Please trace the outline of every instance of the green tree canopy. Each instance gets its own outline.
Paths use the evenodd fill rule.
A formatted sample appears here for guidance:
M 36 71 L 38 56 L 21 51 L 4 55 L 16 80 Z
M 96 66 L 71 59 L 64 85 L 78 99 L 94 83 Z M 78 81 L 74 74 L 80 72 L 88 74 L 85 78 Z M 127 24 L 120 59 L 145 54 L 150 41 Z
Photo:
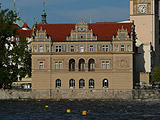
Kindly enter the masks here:
M 28 49 L 28 44 L 26 40 L 26 38 L 23 38 L 18 41 L 14 41 L 15 37 L 15 36 L 17 33 L 17 29 L 14 24 L 13 24 L 16 19 L 14 16 L 14 15 L 13 11 L 9 11 L 8 9 L 4 10 L 1 10 L 0 15 L 0 87 L 5 86 L 7 86 L 14 81 L 17 81 L 18 75 L 20 79 L 23 77 L 25 77 L 27 74 L 30 78 L 31 74 L 31 57 L 30 52 Z
M 8 9 L 4 10 L 1 10 L 0 13 L 0 85 L 1 87 L 3 83 L 4 84 L 6 85 L 11 82 L 12 78 L 12 67 L 10 59 L 10 50 L 12 46 L 12 43 L 13 39 L 12 41 L 13 36 L 15 36 L 17 32 L 16 28 L 13 25 L 13 23 L 15 20 L 14 16 L 13 11 L 9 11 Z
M 160 66 L 157 66 L 153 68 L 152 81 L 153 82 L 160 82 Z

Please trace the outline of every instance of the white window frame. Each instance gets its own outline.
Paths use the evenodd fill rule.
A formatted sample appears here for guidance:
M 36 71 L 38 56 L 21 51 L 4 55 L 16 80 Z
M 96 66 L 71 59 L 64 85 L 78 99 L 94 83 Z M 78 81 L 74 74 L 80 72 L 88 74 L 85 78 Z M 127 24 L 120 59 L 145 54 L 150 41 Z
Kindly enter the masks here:
M 49 45 L 46 45 L 46 52 L 49 52 Z
M 114 46 L 115 52 L 118 52 L 118 45 L 116 45 Z
M 33 52 L 37 52 L 37 46 L 33 46 Z
M 71 51 L 72 52 L 76 52 L 74 50 L 74 46 L 72 44 L 70 49 Z
M 84 52 L 84 46 L 80 46 L 80 52 Z
M 61 88 L 61 81 L 62 80 L 58 79 L 56 81 L 56 87 L 57 89 Z
M 59 67 L 58 62 L 55 62 L 55 69 L 57 70 Z
M 62 69 L 62 62 L 59 62 L 59 69 Z
M 94 46 L 92 45 L 90 45 L 90 52 L 94 52 Z
M 39 69 L 42 70 L 44 69 L 44 62 L 39 62 Z
M 130 52 L 131 50 L 131 45 L 127 45 L 127 51 Z
M 109 45 L 106 45 L 106 52 L 109 52 Z
M 125 45 L 121 45 L 121 52 L 125 52 Z
M 39 51 L 40 53 L 44 52 L 44 48 L 41 44 L 39 47 Z
M 69 84 L 70 89 L 74 89 L 75 87 L 75 80 L 74 79 L 70 79 Z

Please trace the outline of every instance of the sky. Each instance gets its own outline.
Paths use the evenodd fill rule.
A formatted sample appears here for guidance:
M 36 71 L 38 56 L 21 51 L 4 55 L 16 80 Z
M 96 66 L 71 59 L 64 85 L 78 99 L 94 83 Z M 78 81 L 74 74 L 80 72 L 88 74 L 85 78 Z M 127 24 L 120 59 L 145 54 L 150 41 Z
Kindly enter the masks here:
M 82 17 L 84 21 L 89 23 L 90 21 L 94 23 L 95 22 L 115 22 L 129 19 L 130 7 L 130 0 L 45 0 L 45 7 L 47 15 L 47 23 L 77 23 Z M 36 20 L 39 24 L 41 21 L 41 16 L 43 9 L 43 0 L 16 0 L 16 9 L 19 8 L 19 12 L 21 19 L 31 27 L 32 27 L 34 23 L 34 19 L 33 19 L 35 16 L 35 22 Z M 8 8 L 11 10 L 15 9 L 14 8 L 14 0 L 0 0 L 0 3 L 2 3 L 2 9 L 4 9 Z

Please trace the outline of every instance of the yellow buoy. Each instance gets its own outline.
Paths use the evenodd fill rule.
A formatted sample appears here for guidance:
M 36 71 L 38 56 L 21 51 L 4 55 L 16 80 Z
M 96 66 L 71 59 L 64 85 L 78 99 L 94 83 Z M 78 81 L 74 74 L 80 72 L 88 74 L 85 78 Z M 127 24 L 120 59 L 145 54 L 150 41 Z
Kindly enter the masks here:
M 82 115 L 85 116 L 87 115 L 87 111 L 82 111 Z
M 67 109 L 67 113 L 70 113 L 72 111 L 69 109 Z
M 45 108 L 48 108 L 48 105 L 46 105 Z

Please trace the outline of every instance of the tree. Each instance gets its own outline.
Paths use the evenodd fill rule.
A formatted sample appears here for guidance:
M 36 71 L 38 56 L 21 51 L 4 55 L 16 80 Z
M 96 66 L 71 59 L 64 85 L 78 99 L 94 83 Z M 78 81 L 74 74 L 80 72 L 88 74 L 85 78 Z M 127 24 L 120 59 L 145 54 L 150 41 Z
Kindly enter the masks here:
M 18 75 L 20 79 L 26 76 L 27 75 L 29 77 L 31 77 L 31 56 L 30 52 L 28 48 L 28 44 L 31 44 L 26 41 L 26 37 L 23 37 L 23 38 L 18 41 L 19 42 L 14 42 L 12 51 L 11 52 L 12 57 L 12 61 L 15 66 L 16 71 L 15 73 L 17 77 Z
M 160 66 L 157 66 L 153 68 L 152 81 L 153 82 L 160 82 Z
M 12 41 L 13 36 L 15 36 L 17 32 L 16 28 L 13 26 L 13 22 L 17 19 L 15 19 L 13 11 L 9 11 L 8 9 L 4 10 L 1 10 L 0 13 L 0 88 L 3 85 L 7 85 L 12 82 L 13 72 L 11 61 L 10 58 L 11 60 L 10 54 L 10 50 L 12 47 L 12 43 L 13 39 Z

